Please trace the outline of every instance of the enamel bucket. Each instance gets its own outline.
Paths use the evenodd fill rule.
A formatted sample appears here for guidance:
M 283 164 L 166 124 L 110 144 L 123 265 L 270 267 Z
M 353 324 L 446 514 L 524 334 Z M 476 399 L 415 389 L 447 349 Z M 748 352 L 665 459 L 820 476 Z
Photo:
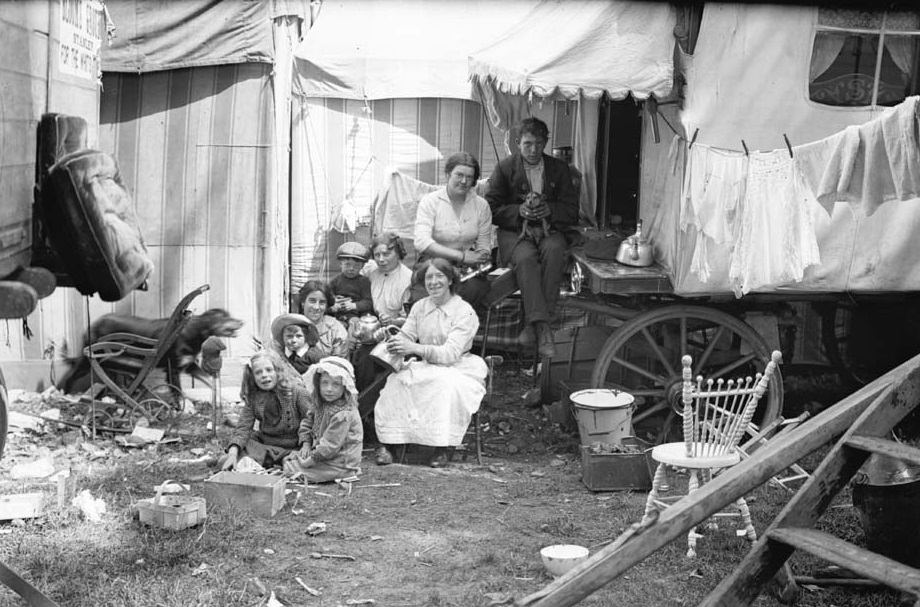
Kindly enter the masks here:
M 634 408 L 634 397 L 629 393 L 607 389 L 587 389 L 571 393 L 569 398 L 572 403 L 582 445 L 589 446 L 595 442 L 620 445 L 624 437 L 633 436 L 632 423 L 632 412 Z

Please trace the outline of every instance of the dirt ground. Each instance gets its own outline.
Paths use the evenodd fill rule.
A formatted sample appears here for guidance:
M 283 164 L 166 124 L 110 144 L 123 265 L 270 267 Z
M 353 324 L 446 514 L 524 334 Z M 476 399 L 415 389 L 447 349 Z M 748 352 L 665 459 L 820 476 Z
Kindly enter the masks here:
M 0 495 L 39 490 L 47 494 L 44 517 L 0 523 L 0 559 L 63 606 L 278 605 L 346 605 L 471 607 L 504 604 L 536 592 L 552 580 L 540 562 L 539 549 L 549 544 L 576 543 L 597 551 L 642 516 L 644 492 L 589 492 L 583 484 L 577 434 L 552 421 L 545 408 L 530 406 L 522 397 L 533 384 L 524 365 L 510 359 L 496 374 L 492 402 L 483 413 L 485 456 L 481 466 L 473 454 L 459 454 L 445 470 L 410 464 L 376 467 L 368 450 L 361 479 L 351 485 L 288 486 L 284 508 L 272 518 L 258 518 L 245 509 L 209 504 L 205 524 L 178 532 L 142 527 L 132 506 L 139 498 L 152 497 L 156 486 L 168 478 L 188 484 L 192 495 L 200 495 L 230 427 L 221 424 L 217 440 L 206 427 L 211 414 L 206 402 L 190 406 L 170 436 L 179 440 L 139 448 L 119 446 L 107 433 L 90 441 L 80 429 L 47 424 L 41 432 L 13 431 L 0 467 Z M 748 550 L 729 522 L 700 541 L 700 557 L 688 561 L 682 541 L 671 544 L 582 602 L 586 605 L 680 606 L 697 604 Z M 881 590 L 815 589 L 806 590 L 798 605 L 868 606 L 897 605 L 897 596 Z M 787 374 L 787 404 L 793 409 L 817 409 L 840 388 L 833 378 Z M 69 469 L 64 505 L 57 507 L 54 484 L 44 480 L 13 480 L 15 466 L 48 457 L 56 470 Z M 858 521 L 847 494 L 839 497 L 823 523 L 848 540 L 861 541 Z M 762 529 L 789 498 L 780 488 L 761 487 L 750 500 L 757 528 Z M 83 489 L 104 500 L 107 508 L 99 523 L 90 522 L 69 501 Z M 45 412 L 56 399 L 25 393 L 12 409 L 29 415 Z M 25 605 L 14 593 L 0 586 L 0 605 Z M 792 562 L 798 573 L 808 573 L 821 564 L 801 559 Z M 776 605 L 772 598 L 762 597 L 756 605 Z

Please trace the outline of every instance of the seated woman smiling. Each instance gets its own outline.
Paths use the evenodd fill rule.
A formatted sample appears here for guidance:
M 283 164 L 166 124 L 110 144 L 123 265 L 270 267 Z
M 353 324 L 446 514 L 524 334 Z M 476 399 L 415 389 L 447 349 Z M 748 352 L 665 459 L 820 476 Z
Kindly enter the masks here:
M 428 295 L 413 306 L 400 332 L 388 339 L 388 351 L 409 359 L 403 369 L 389 376 L 375 407 L 375 426 L 378 439 L 383 445 L 411 443 L 436 447 L 431 465 L 437 468 L 446 464 L 446 448 L 460 445 L 473 413 L 477 411 L 485 393 L 486 365 L 483 359 L 470 352 L 479 324 L 478 318 L 472 307 L 455 292 L 460 278 L 456 267 L 444 258 L 434 258 L 422 263 L 416 272 L 416 279 L 424 283 Z M 377 452 L 377 462 L 391 459 L 384 445 Z

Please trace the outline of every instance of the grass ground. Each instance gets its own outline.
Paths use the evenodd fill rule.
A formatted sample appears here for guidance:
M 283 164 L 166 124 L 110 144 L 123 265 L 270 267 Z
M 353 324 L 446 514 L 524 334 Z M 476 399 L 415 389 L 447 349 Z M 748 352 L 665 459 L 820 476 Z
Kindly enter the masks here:
M 8 468 L 39 453 L 51 454 L 58 466 L 72 467 L 72 489 L 87 489 L 107 502 L 108 511 L 100 525 L 87 522 L 70 506 L 20 525 L 0 524 L 0 558 L 63 606 L 250 606 L 266 604 L 268 592 L 290 605 L 336 606 L 340 605 L 415 606 L 476 607 L 528 595 L 552 581 L 541 565 L 538 549 L 552 543 L 577 543 L 596 551 L 641 517 L 645 494 L 629 492 L 592 493 L 583 486 L 576 438 L 548 422 L 538 409 L 523 407 L 519 397 L 529 382 L 512 363 L 499 370 L 484 464 L 479 466 L 472 457 L 441 470 L 415 465 L 374 466 L 367 451 L 363 476 L 350 493 L 332 483 L 287 494 L 288 505 L 272 519 L 257 518 L 245 510 L 209 505 L 206 524 L 174 533 L 140 526 L 131 506 L 166 478 L 190 483 L 194 494 L 202 495 L 202 480 L 212 472 L 206 465 L 176 462 L 193 458 L 192 447 L 217 453 L 220 447 L 203 429 L 208 415 L 191 415 L 184 421 L 183 442 L 126 452 L 104 439 L 95 442 L 108 453 L 95 459 L 79 443 L 63 447 L 55 431 L 40 437 L 12 437 L 7 455 L 0 464 L 0 493 L 14 493 L 30 488 L 24 482 L 10 480 Z M 698 559 L 687 561 L 683 541 L 668 546 L 585 600 L 584 605 L 684 606 L 696 604 L 745 554 L 748 544 L 734 536 L 731 521 L 701 540 Z M 805 590 L 799 606 L 867 607 L 898 604 L 896 594 L 875 590 Z M 821 524 L 846 540 L 863 541 L 856 514 L 847 494 L 839 496 Z M 762 530 L 789 497 L 780 488 L 760 487 L 750 500 L 756 526 Z M 824 564 L 797 557 L 792 563 L 797 574 L 809 574 Z M 12 592 L 0 587 L 0 605 L 24 605 Z M 305 532 L 312 522 L 325 522 L 326 531 L 312 537 Z M 314 558 L 313 553 L 345 555 L 354 559 Z M 756 605 L 776 605 L 772 598 L 763 596 Z M 314 597 L 295 578 L 323 594 Z

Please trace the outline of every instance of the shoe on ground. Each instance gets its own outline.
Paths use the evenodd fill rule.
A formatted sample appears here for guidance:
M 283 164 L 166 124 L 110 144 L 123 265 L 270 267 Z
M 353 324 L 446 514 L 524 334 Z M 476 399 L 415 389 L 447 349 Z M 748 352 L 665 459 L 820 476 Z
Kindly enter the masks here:
M 541 357 L 546 358 L 553 358 L 556 354 L 555 346 L 553 338 L 552 330 L 547 323 L 537 323 L 538 352 Z
M 375 461 L 376 465 L 381 466 L 389 465 L 393 463 L 393 459 L 392 455 L 386 447 L 380 445 L 375 451 Z
M 518 334 L 517 340 L 518 344 L 525 347 L 533 347 L 537 342 L 537 338 L 535 330 L 532 324 L 527 324 L 523 330 Z
M 430 467 L 435 468 L 442 468 L 448 466 L 448 459 L 446 451 L 443 449 L 437 449 L 434 455 L 429 463 Z

